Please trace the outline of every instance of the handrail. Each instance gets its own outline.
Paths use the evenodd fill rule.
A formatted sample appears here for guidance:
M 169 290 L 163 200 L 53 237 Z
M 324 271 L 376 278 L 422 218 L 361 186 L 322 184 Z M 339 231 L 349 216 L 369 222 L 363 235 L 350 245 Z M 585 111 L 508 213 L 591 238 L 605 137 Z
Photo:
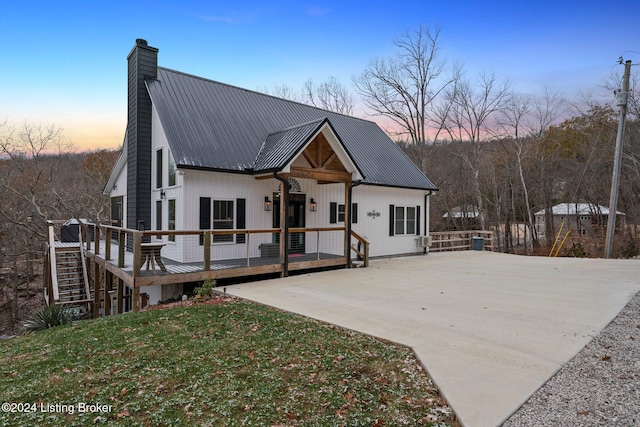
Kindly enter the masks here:
M 485 230 L 466 230 L 464 231 L 430 232 L 431 240 L 430 252 L 464 250 L 470 250 L 474 247 L 472 241 L 473 237 L 481 237 L 485 238 L 483 245 L 483 249 L 493 250 L 493 232 Z
M 57 275 L 56 251 L 55 246 L 55 240 L 54 221 L 48 221 L 48 237 L 49 255 L 51 266 L 51 280 L 53 295 L 52 294 L 53 303 L 59 301 L 59 293 Z
M 363 263 L 364 267 L 369 267 L 369 247 L 370 243 L 363 237 L 359 235 L 359 234 L 352 230 L 351 235 L 363 245 L 364 251 L 360 251 L 355 247 L 351 244 L 351 249 L 363 259 Z
M 83 283 L 84 283 L 86 299 L 90 299 L 91 294 L 90 293 L 89 283 L 87 270 L 85 256 L 85 249 L 83 246 L 83 239 L 82 237 L 83 233 L 79 231 L 79 247 L 80 247 L 79 251 L 83 277 Z

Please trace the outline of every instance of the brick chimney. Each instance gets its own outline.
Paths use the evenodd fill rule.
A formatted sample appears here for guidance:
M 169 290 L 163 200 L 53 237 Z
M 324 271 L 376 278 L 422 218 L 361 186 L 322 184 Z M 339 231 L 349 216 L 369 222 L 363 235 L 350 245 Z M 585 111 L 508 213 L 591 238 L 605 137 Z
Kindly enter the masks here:
M 127 135 L 127 228 L 136 229 L 150 229 L 151 223 L 151 176 L 152 154 L 152 104 L 145 84 L 145 80 L 157 78 L 157 63 L 158 49 L 148 46 L 147 41 L 142 39 L 137 39 L 134 47 L 128 55 L 128 112 Z

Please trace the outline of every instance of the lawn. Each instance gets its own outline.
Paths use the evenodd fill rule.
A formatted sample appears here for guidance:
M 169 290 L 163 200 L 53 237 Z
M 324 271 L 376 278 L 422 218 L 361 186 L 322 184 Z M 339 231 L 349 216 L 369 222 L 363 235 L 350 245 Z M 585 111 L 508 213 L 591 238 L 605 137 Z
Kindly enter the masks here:
M 1 342 L 0 352 L 0 403 L 5 402 L 0 413 L 0 425 L 83 426 L 87 425 L 162 426 L 199 425 L 334 426 L 458 425 L 451 410 L 408 348 L 286 312 L 244 301 L 233 301 L 220 304 L 206 304 L 126 314 L 66 325 Z

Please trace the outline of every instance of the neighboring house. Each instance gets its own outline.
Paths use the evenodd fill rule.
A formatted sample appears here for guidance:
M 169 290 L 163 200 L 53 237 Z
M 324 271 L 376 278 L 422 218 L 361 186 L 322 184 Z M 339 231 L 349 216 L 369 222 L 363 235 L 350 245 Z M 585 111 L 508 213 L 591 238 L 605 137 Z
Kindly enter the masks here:
M 461 205 L 452 208 L 442 216 L 445 222 L 447 231 L 466 230 L 480 229 L 480 211 L 478 207 L 473 205 Z
M 156 66 L 158 51 L 139 38 L 128 57 L 128 121 L 122 152 L 103 191 L 112 199 L 112 221 L 126 228 L 153 230 L 262 229 L 287 227 L 347 227 L 369 240 L 371 257 L 423 253 L 420 236 L 428 235 L 430 194 L 438 189 L 375 123 Z M 243 234 L 214 236 L 215 258 L 258 256 L 279 244 L 279 233 L 264 234 L 248 243 Z M 202 238 L 177 240 L 165 235 L 163 255 L 181 262 L 193 262 L 202 257 L 202 251 L 192 250 L 193 245 L 202 245 Z M 288 253 L 303 253 L 317 250 L 313 235 L 294 232 L 288 243 Z M 345 237 L 339 237 L 322 245 L 345 245 Z M 289 196 L 286 208 L 281 207 L 283 186 Z M 281 212 L 287 212 L 288 223 L 280 221 Z
M 552 223 L 555 230 L 559 230 L 562 223 L 564 230 L 572 229 L 576 231 L 581 235 L 585 235 L 595 230 L 600 231 L 607 226 L 609 214 L 609 208 L 604 206 L 587 203 L 562 203 L 553 206 L 551 210 L 552 219 Z M 546 210 L 540 210 L 534 214 L 536 231 L 540 237 L 546 235 Z M 616 210 L 617 223 L 618 227 L 624 225 L 625 214 Z

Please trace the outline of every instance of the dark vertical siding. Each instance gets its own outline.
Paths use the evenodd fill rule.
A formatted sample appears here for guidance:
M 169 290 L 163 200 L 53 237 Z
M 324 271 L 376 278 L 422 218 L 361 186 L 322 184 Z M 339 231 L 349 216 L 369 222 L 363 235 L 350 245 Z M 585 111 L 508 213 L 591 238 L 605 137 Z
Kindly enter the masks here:
M 145 85 L 145 79 L 157 79 L 157 59 L 158 49 L 148 46 L 146 41 L 138 39 L 135 46 L 128 57 L 128 85 L 127 168 L 128 179 L 127 188 L 127 227 L 137 229 L 143 224 L 145 229 L 149 229 L 151 224 L 152 203 L 151 198 L 151 164 L 152 160 L 151 129 L 152 104 Z

